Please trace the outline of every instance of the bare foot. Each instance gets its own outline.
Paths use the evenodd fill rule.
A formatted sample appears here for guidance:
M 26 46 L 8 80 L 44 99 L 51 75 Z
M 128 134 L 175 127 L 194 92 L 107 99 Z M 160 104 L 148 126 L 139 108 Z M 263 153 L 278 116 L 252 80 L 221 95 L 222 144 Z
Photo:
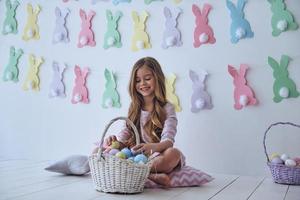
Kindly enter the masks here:
M 169 187 L 170 185 L 170 179 L 168 175 L 163 173 L 151 173 L 148 178 L 158 184 L 162 185 L 166 187 Z

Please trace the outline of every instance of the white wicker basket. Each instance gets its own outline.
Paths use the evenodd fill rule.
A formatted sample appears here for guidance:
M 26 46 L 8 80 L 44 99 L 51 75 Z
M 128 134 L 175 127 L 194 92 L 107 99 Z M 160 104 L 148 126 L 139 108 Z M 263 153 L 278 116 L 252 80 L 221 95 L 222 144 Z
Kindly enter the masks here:
M 98 153 L 94 154 L 89 157 L 89 163 L 92 177 L 94 185 L 96 190 L 103 192 L 116 193 L 139 193 L 143 191 L 145 182 L 149 174 L 150 170 L 150 163 L 144 164 L 139 164 L 125 159 L 121 159 L 117 157 L 113 156 L 104 156 L 102 151 L 102 147 L 106 133 L 109 128 L 115 121 L 120 120 L 125 120 L 132 128 L 135 134 L 136 144 L 140 144 L 140 138 L 137 130 L 135 126 L 128 118 L 122 117 L 118 117 L 111 120 L 109 124 L 106 127 L 102 135 L 100 147 Z

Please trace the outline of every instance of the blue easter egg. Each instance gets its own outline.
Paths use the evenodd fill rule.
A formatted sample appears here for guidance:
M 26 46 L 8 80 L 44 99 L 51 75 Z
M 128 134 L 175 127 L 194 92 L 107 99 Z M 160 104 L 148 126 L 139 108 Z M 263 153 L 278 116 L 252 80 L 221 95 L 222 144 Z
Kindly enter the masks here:
M 148 158 L 143 154 L 139 154 L 134 157 L 134 162 L 136 163 L 140 163 L 141 162 L 145 164 L 146 162 L 147 164 Z
M 132 156 L 132 152 L 126 147 L 127 148 L 124 148 L 120 151 L 123 152 L 126 156 L 126 158 L 128 158 Z

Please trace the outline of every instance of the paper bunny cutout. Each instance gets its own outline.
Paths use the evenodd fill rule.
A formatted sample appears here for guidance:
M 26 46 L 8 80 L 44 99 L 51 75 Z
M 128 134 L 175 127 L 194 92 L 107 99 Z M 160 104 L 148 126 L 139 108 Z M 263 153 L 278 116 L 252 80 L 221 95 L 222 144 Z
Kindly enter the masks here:
M 175 90 L 174 86 L 176 79 L 176 75 L 172 73 L 166 80 L 165 87 L 166 85 L 166 97 L 168 101 L 174 105 L 175 109 L 176 112 L 180 112 L 182 110 L 179 103 L 179 100 L 176 94 L 175 95 Z
M 103 48 L 106 49 L 112 46 L 119 48 L 122 46 L 120 33 L 119 33 L 117 29 L 118 25 L 118 21 L 122 15 L 123 15 L 121 11 L 117 11 L 115 15 L 116 16 L 113 16 L 111 11 L 110 10 L 106 10 L 107 26 L 107 30 L 104 37 L 104 41 Z
M 6 0 L 6 17 L 3 24 L 3 28 L 2 33 L 5 35 L 10 33 L 17 34 L 17 21 L 15 17 L 16 13 L 16 10 L 19 5 L 19 2 L 16 0 L 14 2 L 14 4 L 12 4 L 10 0 Z
M 33 10 L 33 8 L 31 4 L 29 2 L 27 5 L 27 10 L 28 14 L 27 23 L 24 29 L 23 35 L 22 39 L 26 41 L 33 39 L 37 40 L 40 38 L 39 33 L 39 29 L 37 24 L 37 20 L 39 12 L 40 12 L 41 8 L 38 4 L 37 7 L 37 8 Z
M 52 82 L 51 80 L 50 88 L 49 97 L 65 97 L 65 87 L 63 81 L 63 73 L 66 67 L 66 65 L 59 65 L 57 62 L 53 61 L 52 65 L 53 73 Z
M 129 3 L 132 1 L 130 0 L 112 0 L 112 3 L 115 5 L 119 5 L 117 4 L 125 2 Z
M 256 97 L 255 99 L 254 93 L 250 86 L 247 85 L 246 74 L 246 72 L 249 67 L 245 64 L 241 64 L 240 66 L 239 73 L 233 66 L 229 65 L 228 66 L 228 70 L 229 74 L 233 77 L 233 82 L 235 87 L 234 92 L 234 97 L 235 101 L 234 108 L 237 110 L 239 110 L 248 105 L 255 105 L 257 102 Z
M 165 26 L 165 30 L 163 34 L 163 39 L 162 48 L 166 49 L 167 48 L 175 45 L 177 46 L 181 46 L 182 44 L 181 38 L 181 34 L 178 28 L 177 27 L 177 19 L 180 14 L 183 11 L 179 8 L 178 8 L 172 13 L 170 9 L 168 7 L 164 7 L 164 15 L 166 19 Z
M 273 76 L 275 79 L 273 86 L 273 92 L 274 94 L 273 101 L 277 103 L 281 101 L 285 98 L 289 98 L 292 97 L 296 98 L 300 95 L 293 80 L 289 78 L 289 74 L 287 69 L 289 62 L 290 58 L 286 55 L 281 55 L 281 59 L 279 64 L 276 60 L 269 56 L 268 59 L 268 63 L 271 67 L 273 70 Z
M 205 70 L 201 70 L 199 74 L 200 74 L 200 76 L 195 72 L 192 70 L 189 71 L 189 76 L 192 81 L 193 85 L 192 84 L 193 92 L 193 93 L 191 97 L 191 112 L 196 113 L 200 111 L 202 109 L 212 109 L 213 106 L 211 102 L 211 98 L 209 94 L 206 90 L 205 81 L 208 74 Z
M 162 0 L 144 0 L 144 3 L 148 5 L 154 1 L 164 1 Z
M 228 9 L 230 10 L 230 14 L 232 21 L 230 29 L 231 35 L 231 42 L 233 43 L 237 43 L 240 39 L 247 38 L 251 38 L 255 35 L 254 34 L 251 29 L 249 22 L 244 18 L 244 14 L 245 15 L 243 10 L 247 0 L 238 0 L 237 7 L 229 0 L 226 0 L 226 4 Z
M 19 69 L 18 68 L 18 62 L 20 58 L 23 54 L 23 50 L 22 49 L 18 49 L 18 50 L 16 53 L 14 46 L 10 47 L 10 55 L 9 62 L 5 69 L 3 76 L 3 81 L 7 81 L 12 80 L 14 82 L 18 82 Z
M 280 34 L 281 33 L 288 30 L 294 30 L 298 29 L 298 25 L 294 20 L 292 13 L 286 9 L 286 6 L 283 0 L 268 0 L 268 1 L 271 5 L 271 10 L 273 14 L 272 17 L 271 21 L 273 32 L 272 30 L 272 35 L 275 36 L 279 36 Z
M 68 30 L 67 29 L 65 25 L 66 25 L 66 18 L 70 11 L 68 8 L 66 8 L 62 10 L 58 7 L 56 7 L 55 10 L 56 20 L 56 24 L 53 35 L 53 43 L 64 42 L 66 43 L 69 42 Z
M 85 67 L 82 71 L 79 66 L 76 65 L 74 69 L 75 74 L 76 76 L 75 81 L 75 85 L 73 89 L 72 96 L 72 100 L 70 101 L 74 104 L 78 104 L 76 103 L 82 102 L 86 104 L 89 103 L 88 94 L 88 90 L 86 86 L 86 78 L 89 72 L 89 68 Z
M 150 45 L 149 37 L 146 31 L 145 30 L 146 26 L 145 23 L 149 14 L 145 11 L 142 12 L 141 17 L 139 17 L 137 12 L 136 11 L 132 11 L 132 17 L 134 25 L 134 33 L 132 39 L 132 43 L 131 47 L 132 51 L 137 51 L 144 48 L 147 49 L 151 48 L 151 43 Z
M 88 17 L 83 9 L 80 9 L 80 16 L 82 21 L 81 26 L 81 30 L 79 34 L 78 42 L 77 46 L 80 48 L 84 47 L 82 46 L 87 46 L 87 45 L 91 46 L 95 46 L 96 44 L 96 43 L 94 39 L 94 34 L 91 28 L 91 21 L 95 14 L 97 14 L 93 11 L 89 11 Z
M 39 73 L 39 69 L 41 65 L 44 61 L 43 57 L 37 58 L 32 54 L 30 54 L 29 57 L 29 68 L 26 79 L 25 80 L 22 87 L 24 91 L 25 90 L 26 91 L 30 89 L 37 91 L 39 91 L 40 90 L 39 85 L 40 82 L 38 74 Z
M 214 36 L 214 33 L 212 29 L 208 24 L 208 15 L 212 7 L 210 4 L 204 4 L 202 11 L 201 13 L 201 11 L 197 5 L 193 4 L 192 7 L 193 14 L 194 14 L 196 18 L 195 23 L 196 21 L 196 26 L 194 30 L 194 44 L 193 44 L 195 48 L 198 48 L 200 45 L 208 43 L 213 44 L 217 41 L 216 40 Z
M 116 89 L 117 87 L 117 85 L 115 79 L 114 74 L 107 69 L 105 69 L 104 74 L 106 80 L 105 89 L 105 90 L 102 97 L 102 107 L 105 108 L 109 108 L 114 107 L 119 108 L 121 107 L 119 95 Z

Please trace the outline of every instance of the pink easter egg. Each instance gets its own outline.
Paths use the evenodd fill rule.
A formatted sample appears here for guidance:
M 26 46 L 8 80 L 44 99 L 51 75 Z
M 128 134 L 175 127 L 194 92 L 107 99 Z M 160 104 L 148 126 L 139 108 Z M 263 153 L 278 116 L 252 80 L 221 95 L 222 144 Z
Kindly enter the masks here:
M 115 155 L 120 151 L 117 149 L 111 149 L 109 152 L 110 155 Z

